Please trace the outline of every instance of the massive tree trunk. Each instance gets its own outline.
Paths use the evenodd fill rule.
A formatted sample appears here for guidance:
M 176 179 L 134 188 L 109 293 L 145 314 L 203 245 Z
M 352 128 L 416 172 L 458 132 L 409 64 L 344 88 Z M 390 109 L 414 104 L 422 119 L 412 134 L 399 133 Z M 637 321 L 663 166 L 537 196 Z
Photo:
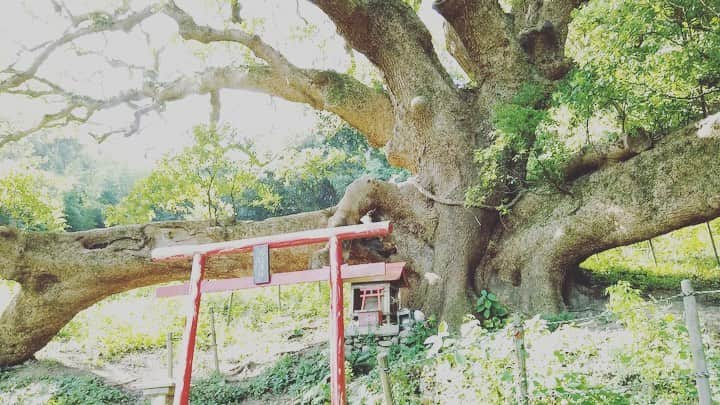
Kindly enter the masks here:
M 365 55 L 383 74 L 387 91 L 374 90 L 344 74 L 296 67 L 261 39 L 232 26 L 222 29 L 201 26 L 173 2 L 132 15 L 121 15 L 106 29 L 122 29 L 159 12 L 176 21 L 182 38 L 206 43 L 220 41 L 240 43 L 267 64 L 262 67 L 210 69 L 195 76 L 132 91 L 106 101 L 60 92 L 68 101 L 68 108 L 45 118 L 39 127 L 70 121 L 86 121 L 97 111 L 123 103 L 132 104 L 150 98 L 157 107 L 191 94 L 215 94 L 222 89 L 246 89 L 264 92 L 335 113 L 364 133 L 374 146 L 384 146 L 390 162 L 415 174 L 411 181 L 396 185 L 362 177 L 350 185 L 337 208 L 258 222 L 212 227 L 205 223 L 161 223 L 66 234 L 27 233 L 4 228 L 0 233 L 0 277 L 17 281 L 23 288 L 0 318 L 0 365 L 17 364 L 45 345 L 73 315 L 108 295 L 143 286 L 188 278 L 189 262 L 151 264 L 148 254 L 152 248 L 176 244 L 224 240 L 305 229 L 358 223 L 363 216 L 394 221 L 394 232 L 384 241 L 353 242 L 349 261 L 404 260 L 414 272 L 408 303 L 456 324 L 470 311 L 473 294 L 486 287 L 498 292 L 509 304 L 526 311 L 556 311 L 568 305 L 568 280 L 577 264 L 595 252 L 640 240 L 720 216 L 719 116 L 668 136 L 651 149 L 616 164 L 580 158 L 576 162 L 594 161 L 589 167 L 574 168 L 563 193 L 550 189 L 521 195 L 498 192 L 488 198 L 486 208 L 468 208 L 463 205 L 465 191 L 477 182 L 473 151 L 491 143 L 489 118 L 493 104 L 508 100 L 525 81 L 549 83 L 562 77 L 570 66 L 563 54 L 567 25 L 578 0 L 517 1 L 512 15 L 505 14 L 495 0 L 438 0 L 433 5 L 446 21 L 448 48 L 479 87 L 470 90 L 457 87 L 439 61 L 429 33 L 412 9 L 400 0 L 318 0 L 313 2 L 330 17 L 350 46 Z M 291 271 L 307 267 L 319 246 L 273 251 L 273 271 Z M 240 256 L 210 260 L 208 277 L 230 277 L 248 273 L 248 258 Z M 0 91 L 11 89 L 22 94 L 21 84 L 32 80 L 38 68 L 15 72 L 0 84 Z M 58 47 L 83 35 L 79 28 L 47 46 Z M 509 214 L 502 216 L 494 206 L 509 198 L 516 201 Z M 146 109 L 140 109 L 127 133 L 133 132 Z M 1 144 L 37 129 L 33 128 L 0 140 Z M 87 107 L 85 116 L 75 115 L 79 105 Z M 43 52 L 33 66 L 42 64 L 47 55 Z

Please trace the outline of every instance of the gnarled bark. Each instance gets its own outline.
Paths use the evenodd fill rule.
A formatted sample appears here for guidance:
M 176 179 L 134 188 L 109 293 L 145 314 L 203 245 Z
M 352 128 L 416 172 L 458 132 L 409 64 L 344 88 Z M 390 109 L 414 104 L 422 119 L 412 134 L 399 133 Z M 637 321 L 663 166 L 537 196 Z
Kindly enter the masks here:
M 553 312 L 563 308 L 568 298 L 568 275 L 585 259 L 595 253 L 644 240 L 687 226 L 697 224 L 720 216 L 720 113 L 661 139 L 655 146 L 625 161 L 614 164 L 575 180 L 568 187 L 570 194 L 548 191 L 544 193 L 531 193 L 517 203 L 508 217 L 504 219 L 505 228 L 495 236 L 476 276 L 476 287 L 488 285 L 495 291 L 501 292 L 505 299 L 529 311 L 543 310 Z
M 46 344 L 75 314 L 107 296 L 140 287 L 173 281 L 185 281 L 189 278 L 190 261 L 150 262 L 150 251 L 156 247 L 237 239 L 324 227 L 333 210 L 323 210 L 256 222 L 245 222 L 224 226 L 211 226 L 206 222 L 173 222 L 138 225 L 71 233 L 46 233 L 24 232 L 8 228 L 0 228 L 0 277 L 18 282 L 22 288 L 0 317 L 0 365 L 11 365 L 24 361 Z M 272 250 L 271 271 L 282 272 L 307 269 L 311 255 L 322 245 L 311 245 L 296 248 Z M 227 278 L 252 274 L 251 256 L 247 254 L 232 256 L 213 257 L 208 262 L 207 278 Z

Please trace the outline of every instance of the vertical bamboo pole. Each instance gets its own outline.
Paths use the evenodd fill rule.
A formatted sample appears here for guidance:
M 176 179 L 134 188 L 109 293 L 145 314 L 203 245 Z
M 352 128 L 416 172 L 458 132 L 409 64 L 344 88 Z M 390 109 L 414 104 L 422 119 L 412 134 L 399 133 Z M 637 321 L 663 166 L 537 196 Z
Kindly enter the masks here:
M 707 229 L 710 239 L 715 258 L 716 258 L 717 265 L 720 266 L 720 256 L 718 255 L 718 251 L 715 242 L 711 226 L 709 222 L 706 222 Z
M 219 361 L 217 341 L 215 321 L 214 309 L 211 305 L 210 309 L 211 323 L 211 334 L 213 354 L 213 362 L 215 372 L 218 373 L 220 372 L 219 365 Z
M 226 325 L 227 327 L 230 323 L 232 315 L 232 311 L 234 295 L 234 291 L 230 293 L 229 302 L 227 309 L 226 318 Z
M 201 297 L 201 284 L 205 269 L 205 256 L 199 253 L 193 255 L 189 294 L 190 300 L 187 309 L 187 315 L 182 345 L 182 352 L 184 355 L 184 366 L 182 374 L 178 380 L 173 401 L 173 405 L 187 405 L 189 400 L 189 392 L 198 322 Z
M 378 371 L 380 376 L 384 397 L 384 405 L 393 405 L 393 401 L 390 381 L 387 372 L 388 368 L 387 361 L 387 352 L 383 351 L 378 353 L 377 358 Z
M 173 379 L 173 353 L 172 332 L 168 332 L 166 338 L 167 361 L 167 368 L 168 378 L 171 382 Z
M 330 318 L 330 343 L 331 401 L 332 405 L 346 405 L 345 383 L 344 352 L 343 286 L 341 274 L 342 258 L 342 247 L 341 243 L 336 236 L 332 236 L 329 241 L 330 251 L 330 278 L 331 299 Z
M 654 246 L 651 239 L 648 239 L 648 242 L 649 246 L 653 261 L 654 261 L 654 265 L 657 266 L 658 263 L 657 260 L 654 248 Z
M 520 316 L 516 314 L 513 324 L 514 324 L 514 338 L 517 367 L 517 376 L 516 380 L 517 384 L 516 399 L 518 404 L 524 405 L 528 405 L 528 389 L 525 352 L 523 322 Z
M 694 365 L 694 372 L 699 398 L 699 405 L 711 405 L 712 401 L 709 382 L 709 375 L 707 367 L 699 321 L 693 287 L 690 280 L 682 280 L 681 284 L 685 313 L 685 319 L 690 338 L 690 342 Z

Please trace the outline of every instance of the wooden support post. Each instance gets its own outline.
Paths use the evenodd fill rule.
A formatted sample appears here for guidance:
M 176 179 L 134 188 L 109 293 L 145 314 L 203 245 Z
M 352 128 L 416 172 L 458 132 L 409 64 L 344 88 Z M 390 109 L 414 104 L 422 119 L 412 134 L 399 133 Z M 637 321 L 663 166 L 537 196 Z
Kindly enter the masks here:
M 524 336 L 523 323 L 521 317 L 516 314 L 513 324 L 514 328 L 514 338 L 517 369 L 516 384 L 517 382 L 516 399 L 518 404 L 524 405 L 528 405 L 528 390 L 526 364 L 525 355 Z
M 172 332 L 168 332 L 166 339 L 167 361 L 167 368 L 168 378 L 171 382 L 173 379 L 173 353 Z
M 165 287 L 157 290 L 158 296 L 180 295 L 188 291 L 192 306 L 188 310 L 188 317 L 183 338 L 183 350 L 185 354 L 185 364 L 182 379 L 179 383 L 173 403 L 177 405 L 184 405 L 188 403 L 193 354 L 197 330 L 197 322 L 203 286 L 202 280 L 207 256 L 224 255 L 253 251 L 260 245 L 266 245 L 266 249 L 297 246 L 328 242 L 330 246 L 330 269 L 309 270 L 298 278 L 288 277 L 284 283 L 277 283 L 273 285 L 288 284 L 290 280 L 317 281 L 328 275 L 331 287 L 330 339 L 331 359 L 331 397 L 333 405 L 344 405 L 346 401 L 345 386 L 343 301 L 342 250 L 341 241 L 383 236 L 388 235 L 393 229 L 389 221 L 381 222 L 320 229 L 254 238 L 196 245 L 177 245 L 152 249 L 151 254 L 152 261 L 176 260 L 189 257 L 193 258 L 191 278 L 188 285 Z M 306 277 L 312 273 L 323 276 L 312 280 Z M 245 279 L 234 279 L 243 286 L 247 284 Z M 273 280 L 268 280 L 271 285 Z
M 230 295 L 226 315 L 226 326 L 229 326 L 231 319 L 232 315 L 232 311 L 234 294 L 236 292 L 232 291 Z
M 387 373 L 388 369 L 387 360 L 387 352 L 381 350 L 377 356 L 378 371 L 380 376 L 384 397 L 384 405 L 393 405 L 391 386 L 388 374 Z
M 330 261 L 330 283 L 331 295 L 330 299 L 331 303 L 330 314 L 330 345 L 331 405 L 346 405 L 344 354 L 344 332 L 343 287 L 341 272 L 342 260 L 342 243 L 335 235 L 329 239 Z
M 281 297 L 281 287 L 279 284 L 277 287 L 277 307 L 280 308 L 281 308 L 282 304 Z
M 709 382 L 709 377 L 704 350 L 695 297 L 693 288 L 690 280 L 681 280 L 681 289 L 683 297 L 685 319 L 690 338 L 691 350 L 693 358 L 695 379 L 698 392 L 700 405 L 710 405 L 712 401 Z
M 648 239 L 648 242 L 649 246 L 653 261 L 654 261 L 654 265 L 657 266 L 658 263 L 657 260 L 654 248 L 654 246 L 651 239 Z
M 193 255 L 189 295 L 190 299 L 188 307 L 182 345 L 182 352 L 184 356 L 184 364 L 182 374 L 179 376 L 173 400 L 173 405 L 187 405 L 189 401 L 189 392 L 198 322 L 201 297 L 201 284 L 205 269 L 206 259 L 203 254 L 197 253 Z
M 211 333 L 213 356 L 213 364 L 215 373 L 220 373 L 219 363 L 218 350 L 216 331 L 215 320 L 214 309 L 211 305 L 210 309 L 211 323 Z
M 707 229 L 710 239 L 715 258 L 716 258 L 716 262 L 720 267 L 720 258 L 715 242 L 711 226 L 709 222 L 706 222 Z

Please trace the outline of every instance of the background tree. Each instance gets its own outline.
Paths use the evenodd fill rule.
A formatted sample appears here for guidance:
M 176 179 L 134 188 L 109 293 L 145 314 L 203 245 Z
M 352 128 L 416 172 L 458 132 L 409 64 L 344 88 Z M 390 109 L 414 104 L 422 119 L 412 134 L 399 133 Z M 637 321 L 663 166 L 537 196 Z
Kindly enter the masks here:
M 569 75 L 558 94 L 558 102 L 567 104 L 582 120 L 612 110 L 622 134 L 633 133 L 638 130 L 661 134 L 716 110 L 720 99 L 720 78 L 718 74 L 718 61 L 720 57 L 720 24 L 717 13 L 708 2 L 694 0 L 674 1 L 631 1 L 615 0 L 603 2 L 591 2 L 574 16 L 567 51 L 579 66 Z
M 22 229 L 56 231 L 61 230 L 66 226 L 62 213 L 61 202 L 52 197 L 47 179 L 41 174 L 35 171 L 27 172 L 11 171 L 0 178 L 0 223 L 17 227 Z
M 297 66 L 221 3 L 215 18 L 193 18 L 194 4 L 170 1 L 143 6 L 82 10 L 77 6 L 56 1 L 57 19 L 65 19 L 66 31 L 30 47 L 2 71 L 0 90 L 14 97 L 53 101 L 52 108 L 21 129 L 8 129 L 0 141 L 4 145 L 44 128 L 71 125 L 88 126 L 99 141 L 115 134 L 134 135 L 146 115 L 160 113 L 176 100 L 203 94 L 210 101 L 212 123 L 220 115 L 221 92 L 240 89 L 259 91 L 333 113 L 362 133 L 371 145 L 383 148 L 391 165 L 409 170 L 414 178 L 402 184 L 365 178 L 352 182 L 334 208 L 256 222 L 218 227 L 206 222 L 148 224 L 71 234 L 27 233 L 4 229 L 0 241 L 0 276 L 19 282 L 24 287 L 0 318 L 0 364 L 15 364 L 43 346 L 75 313 L 107 295 L 145 285 L 187 278 L 187 262 L 156 266 L 148 260 L 150 249 L 168 244 L 230 239 L 319 227 L 358 223 L 365 214 L 394 221 L 394 232 L 384 243 L 359 242 L 352 245 L 349 261 L 404 260 L 415 273 L 407 303 L 459 325 L 477 292 L 487 288 L 520 310 L 553 312 L 573 303 L 576 265 L 592 254 L 720 216 L 720 166 L 715 164 L 720 151 L 717 106 L 707 100 L 717 69 L 717 40 L 717 11 L 701 2 L 650 2 L 643 0 L 612 1 L 621 12 L 604 12 L 601 0 L 580 8 L 582 0 L 520 0 L 504 4 L 490 0 L 437 0 L 432 6 L 444 20 L 446 48 L 470 80 L 470 86 L 459 85 L 438 54 L 432 35 L 413 7 L 400 0 L 316 0 L 311 3 L 331 21 L 356 58 L 365 57 L 383 80 L 380 88 L 346 73 Z M 654 97 L 705 97 L 708 117 L 683 130 L 669 131 L 687 120 L 671 117 L 658 135 L 645 137 L 651 141 L 637 146 L 623 133 L 624 142 L 593 152 L 584 149 L 569 157 L 549 161 L 564 163 L 548 170 L 545 159 L 549 150 L 562 150 L 546 124 L 532 125 L 548 105 L 554 88 L 575 65 L 564 53 L 569 31 L 574 42 L 568 49 L 598 50 L 598 54 L 574 54 L 580 70 L 595 57 L 610 61 L 606 69 L 593 69 L 598 78 L 636 80 L 649 87 L 647 94 L 626 91 L 629 86 L 620 86 L 629 105 L 639 102 L 644 108 L 626 111 L 624 132 L 635 132 L 635 121 L 655 110 Z M 192 74 L 167 73 L 160 44 L 150 42 L 148 63 L 141 66 L 109 56 L 107 47 L 79 50 L 78 59 L 91 55 L 133 72 L 134 82 L 108 96 L 70 86 L 64 76 L 46 77 L 42 68 L 52 64 L 54 52 L 78 50 L 85 38 L 108 36 L 146 39 L 144 26 L 160 20 L 173 27 L 181 39 L 205 52 L 231 49 L 229 62 L 217 67 L 203 64 Z M 273 260 L 274 272 L 305 268 L 314 249 L 279 250 Z M 120 105 L 132 111 L 125 128 L 97 128 L 93 118 Z M 208 277 L 238 276 L 245 256 L 210 262 Z M 667 23 L 670 35 L 656 36 L 645 30 L 654 19 Z M 684 68 L 690 79 L 680 87 L 663 73 Z M 520 96 L 528 85 L 541 88 L 540 97 L 530 105 Z M 532 173 L 563 173 L 549 182 L 529 182 Z M 482 199 L 465 207 L 466 192 L 480 186 Z M 494 128 L 495 124 L 508 123 L 507 114 L 526 121 L 512 128 Z M 671 44 L 680 37 L 691 52 Z M 492 159 L 474 158 L 488 148 Z M 501 135 L 511 147 L 497 147 Z M 704 8 L 710 17 L 690 13 Z M 486 188 L 486 172 L 495 176 Z M 254 57 L 243 60 L 246 48 Z M 640 43 L 636 56 L 630 45 Z M 643 36 L 640 42 L 625 42 Z
M 237 216 L 236 209 L 237 205 L 257 206 L 271 208 L 277 204 L 279 197 L 273 193 L 271 189 L 260 181 L 260 170 L 264 164 L 260 162 L 251 145 L 234 139 L 234 133 L 227 128 L 199 127 L 194 129 L 194 143 L 176 155 L 166 157 L 160 161 L 156 169 L 146 178 L 137 183 L 126 197 L 116 206 L 109 209 L 108 216 L 108 224 L 125 224 L 140 223 L 155 220 L 162 214 L 182 218 L 210 219 L 216 226 L 222 220 L 234 220 Z M 254 197 L 249 200 L 243 200 L 250 191 Z
M 338 123 L 325 116 L 319 130 L 295 148 L 290 148 L 273 162 L 271 167 L 266 170 L 266 181 L 280 197 L 278 205 L 273 209 L 245 219 L 263 219 L 271 216 L 286 215 L 327 208 L 337 204 L 348 186 L 356 179 L 363 176 L 379 180 L 399 182 L 407 179 L 408 175 L 407 171 L 391 167 L 382 151 L 369 145 L 366 139 L 356 130 L 344 124 Z

